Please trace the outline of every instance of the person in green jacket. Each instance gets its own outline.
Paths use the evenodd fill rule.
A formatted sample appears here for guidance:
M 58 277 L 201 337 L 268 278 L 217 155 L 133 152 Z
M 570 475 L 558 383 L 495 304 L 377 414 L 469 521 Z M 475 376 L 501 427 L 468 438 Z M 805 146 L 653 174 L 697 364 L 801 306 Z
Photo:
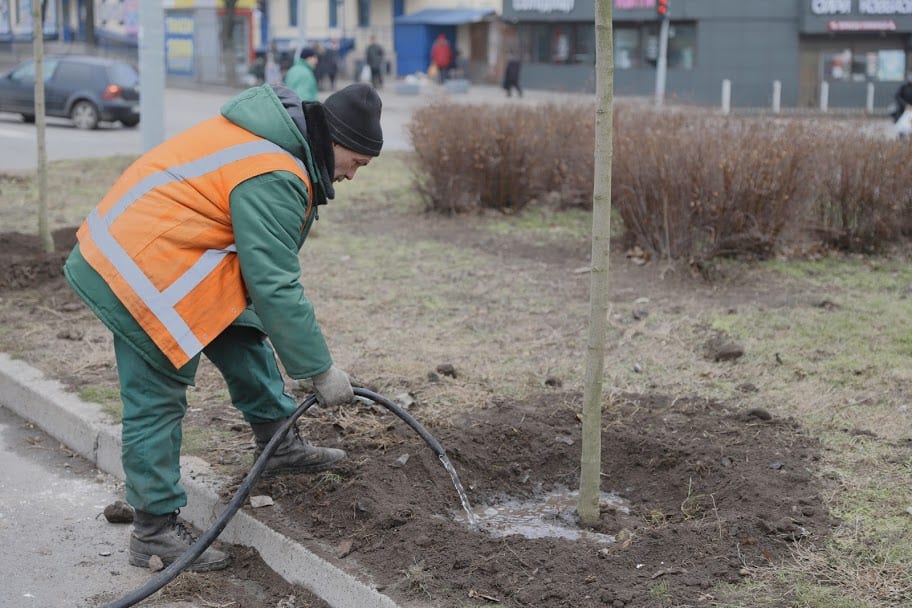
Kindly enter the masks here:
M 129 562 L 146 568 L 152 555 L 158 555 L 166 565 L 178 558 L 195 540 L 176 516 L 188 500 L 180 481 L 181 422 L 187 408 L 186 387 L 193 384 L 201 353 L 213 362 L 226 381 L 231 401 L 252 427 L 257 456 L 298 405 L 286 391 L 276 354 L 291 378 L 312 378 L 317 397 L 323 406 L 338 406 L 354 400 L 349 375 L 335 366 L 302 283 L 315 279 L 302 273 L 298 255 L 320 207 L 334 197 L 333 183 L 348 179 L 380 153 L 383 141 L 380 120 L 382 101 L 370 85 L 358 83 L 332 94 L 322 104 L 304 102 L 288 87 L 265 84 L 240 93 L 221 108 L 222 121 L 215 121 L 207 129 L 246 130 L 271 151 L 293 156 L 309 178 L 313 195 L 297 173 L 256 165 L 255 176 L 240 182 L 226 195 L 234 244 L 226 252 L 237 257 L 242 285 L 225 286 L 232 291 L 243 289 L 249 304 L 227 328 L 207 342 L 201 339 L 202 349 L 179 369 L 174 366 L 130 312 L 101 274 L 88 263 L 77 243 L 63 267 L 69 283 L 112 333 L 123 406 L 122 454 L 127 502 L 135 509 L 134 527 L 129 542 Z M 268 463 L 265 475 L 323 471 L 345 456 L 344 450 L 312 446 L 293 425 Z M 220 569 L 229 565 L 229 555 L 210 547 L 189 568 L 197 571 Z M 175 259 L 193 244 L 191 235 L 182 243 L 179 235 L 165 233 L 151 243 L 166 252 L 173 246 Z M 139 182 L 150 186 L 188 179 L 170 168 L 153 167 L 151 175 Z M 131 189 L 126 198 L 154 205 L 156 199 Z M 164 187 L 157 193 L 179 203 L 176 193 L 197 191 Z M 156 152 L 155 148 L 136 161 L 130 169 L 148 170 L 144 158 Z M 208 305 L 215 311 L 222 304 L 216 296 Z M 190 163 L 175 167 L 187 173 Z M 152 235 L 154 225 L 143 230 Z
M 294 91 L 302 101 L 317 101 L 318 97 L 318 84 L 315 73 L 315 68 L 319 59 L 315 51 L 309 47 L 305 47 L 300 51 L 299 56 L 288 70 L 285 76 L 285 84 Z

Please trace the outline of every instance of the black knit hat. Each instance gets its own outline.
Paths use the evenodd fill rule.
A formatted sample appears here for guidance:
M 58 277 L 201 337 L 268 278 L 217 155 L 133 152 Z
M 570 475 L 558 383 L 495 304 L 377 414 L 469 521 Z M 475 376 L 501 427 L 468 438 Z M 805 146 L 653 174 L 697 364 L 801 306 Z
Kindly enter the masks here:
M 365 83 L 354 83 L 328 96 L 323 103 L 330 130 L 330 134 L 334 142 L 355 152 L 371 156 L 379 156 L 382 147 L 383 139 L 380 121 L 382 105 L 381 99 L 373 87 Z

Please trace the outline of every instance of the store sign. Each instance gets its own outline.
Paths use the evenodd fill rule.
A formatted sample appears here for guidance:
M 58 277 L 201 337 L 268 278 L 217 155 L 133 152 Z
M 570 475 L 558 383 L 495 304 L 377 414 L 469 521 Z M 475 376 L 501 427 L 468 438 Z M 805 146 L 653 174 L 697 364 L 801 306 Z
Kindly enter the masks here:
M 852 4 L 852 0 L 811 0 L 811 10 L 813 14 L 820 15 L 828 15 L 851 14 Z
M 165 17 L 165 62 L 166 72 L 173 75 L 194 76 L 194 34 L 195 24 L 193 14 L 189 12 L 172 12 Z
M 912 0 L 859 0 L 859 12 L 862 14 L 881 15 L 898 14 L 907 15 L 912 14 Z
M 882 31 L 897 31 L 897 24 L 893 21 L 856 21 L 847 20 L 843 21 L 828 21 L 826 30 L 836 32 Z
M 656 0 L 614 0 L 614 8 L 621 10 L 646 9 L 653 9 L 656 5 Z
M 556 12 L 571 12 L 575 4 L 575 0 L 512 0 L 513 9 L 517 11 Z
M 857 14 L 864 15 L 912 15 L 912 0 L 857 0 Z M 853 4 L 855 0 L 810 0 L 811 12 L 816 15 L 848 15 L 853 14 Z

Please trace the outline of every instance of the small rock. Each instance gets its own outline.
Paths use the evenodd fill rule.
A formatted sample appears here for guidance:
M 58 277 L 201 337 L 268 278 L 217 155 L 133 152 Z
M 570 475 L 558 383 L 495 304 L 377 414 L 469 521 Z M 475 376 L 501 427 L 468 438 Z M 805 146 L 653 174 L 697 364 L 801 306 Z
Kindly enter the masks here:
M 571 447 L 574 443 L 574 438 L 569 435 L 559 435 L 554 437 L 554 441 L 558 443 L 563 443 Z
M 106 506 L 103 513 L 106 519 L 110 523 L 132 523 L 134 519 L 134 512 L 132 507 L 123 501 L 118 500 L 113 503 Z
M 772 419 L 772 415 L 766 410 L 761 408 L 753 408 L 746 413 L 746 417 L 751 418 L 756 418 L 760 420 L 768 421 Z
M 113 555 L 111 554 L 113 553 L 109 550 L 103 550 L 99 552 L 99 555 L 105 557 Z
M 744 355 L 744 349 L 739 345 L 732 343 L 725 343 L 718 347 L 712 355 L 712 358 L 714 362 L 730 361 L 736 360 Z
M 454 366 L 448 363 L 444 363 L 437 366 L 436 372 L 444 376 L 447 376 L 453 378 L 457 378 L 457 373 Z
M 773 469 L 774 470 L 780 470 L 784 467 L 783 463 L 779 462 L 772 462 L 774 463 L 770 463 L 769 468 Z
M 160 556 L 156 555 L 152 555 L 149 559 L 148 565 L 148 569 L 153 572 L 158 572 L 164 569 L 164 564 Z
M 250 504 L 252 508 L 258 508 L 270 506 L 274 506 L 274 501 L 270 496 L 262 495 L 250 496 Z
M 56 334 L 57 339 L 62 339 L 76 341 L 81 341 L 84 337 L 84 333 L 80 330 L 72 328 L 68 328 L 61 331 Z
M 399 394 L 394 397 L 394 402 L 402 408 L 407 409 L 414 405 L 415 401 L 413 397 L 408 392 L 404 392 Z
M 634 320 L 641 320 L 646 318 L 650 313 L 646 310 L 635 310 L 631 313 Z
M 427 375 L 428 381 L 433 382 L 431 383 L 436 383 L 440 381 L 440 379 L 439 375 L 435 372 L 429 372 Z
M 545 379 L 544 384 L 549 387 L 554 388 L 562 388 L 562 380 L 552 376 L 550 376 Z
M 743 383 L 737 386 L 737 390 L 743 393 L 755 393 L 760 390 L 752 383 L 747 383 Z
M 354 545 L 353 539 L 344 539 L 336 548 L 336 556 L 341 559 L 347 556 L 352 553 Z
M 395 460 L 394 466 L 401 467 L 405 466 L 408 461 L 410 457 L 410 455 L 406 453 L 400 456 L 400 457 Z
M 635 373 L 641 373 L 643 370 L 642 366 L 638 363 L 635 363 L 632 368 Z
M 727 468 L 732 466 L 732 462 L 728 457 L 725 457 L 721 458 L 720 463 L 722 466 Z

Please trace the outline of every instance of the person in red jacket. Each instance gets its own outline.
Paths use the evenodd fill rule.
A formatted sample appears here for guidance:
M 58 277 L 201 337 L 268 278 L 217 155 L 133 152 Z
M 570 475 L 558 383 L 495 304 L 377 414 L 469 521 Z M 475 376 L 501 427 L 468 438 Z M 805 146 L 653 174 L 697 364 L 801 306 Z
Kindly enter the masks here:
M 440 33 L 431 48 L 431 62 L 437 69 L 438 79 L 441 83 L 445 80 L 447 71 L 451 64 L 453 56 L 452 48 L 444 33 Z

